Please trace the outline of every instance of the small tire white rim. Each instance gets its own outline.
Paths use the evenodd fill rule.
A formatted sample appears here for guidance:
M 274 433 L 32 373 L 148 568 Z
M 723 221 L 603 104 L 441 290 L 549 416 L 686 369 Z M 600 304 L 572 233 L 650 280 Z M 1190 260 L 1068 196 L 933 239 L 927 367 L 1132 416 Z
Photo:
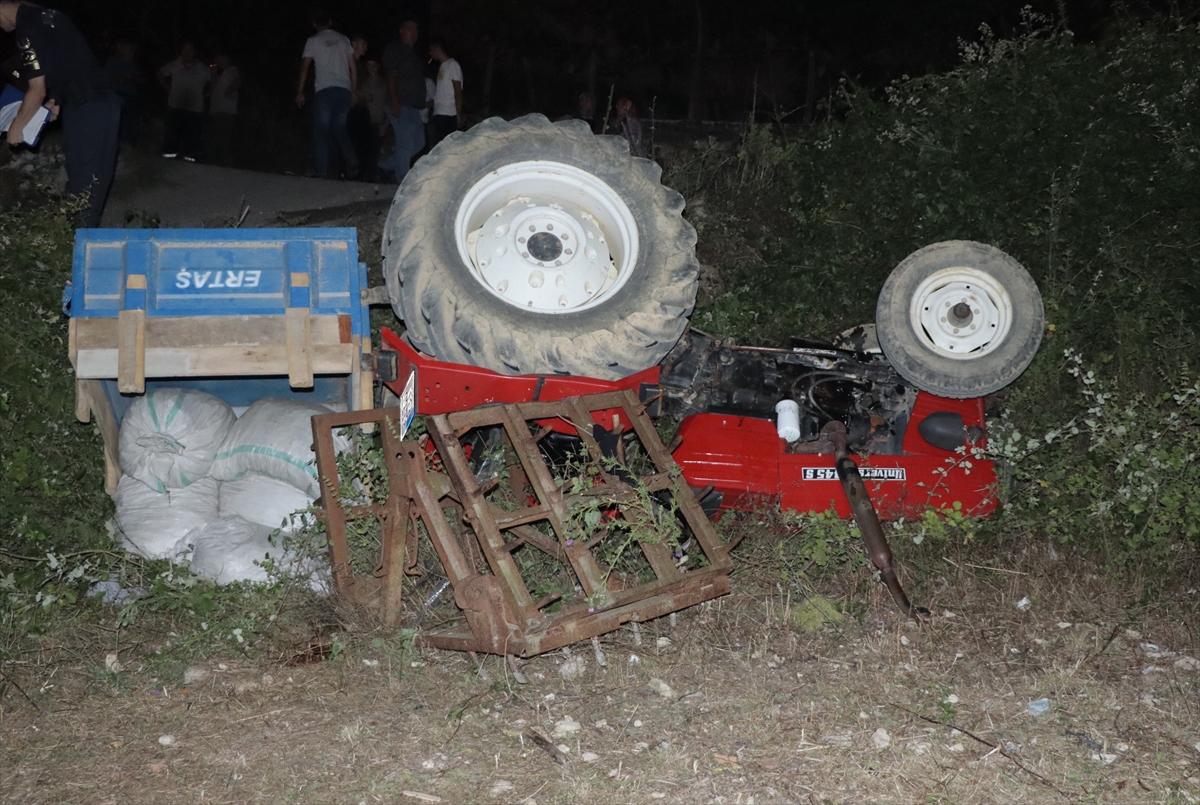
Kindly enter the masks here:
M 940 356 L 957 360 L 975 360 L 992 353 L 1005 341 L 1013 323 L 1013 307 L 1011 298 L 1004 286 L 988 273 L 972 267 L 948 267 L 933 273 L 920 284 L 912 298 L 909 315 L 911 326 L 921 344 Z
M 469 189 L 460 203 L 454 226 L 456 242 L 463 264 L 483 288 L 512 307 L 540 314 L 578 313 L 602 304 L 624 286 L 634 272 L 640 243 L 634 214 L 612 187 L 584 169 L 553 161 L 534 160 L 508 164 L 488 174 Z

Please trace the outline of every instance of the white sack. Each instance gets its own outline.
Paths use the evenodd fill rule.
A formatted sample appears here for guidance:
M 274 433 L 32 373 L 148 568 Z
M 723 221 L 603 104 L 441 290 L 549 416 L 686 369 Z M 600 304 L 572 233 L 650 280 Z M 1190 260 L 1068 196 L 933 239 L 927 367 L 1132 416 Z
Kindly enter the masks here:
M 207 475 L 218 449 L 236 420 L 233 410 L 225 402 L 210 394 L 176 388 L 157 388 L 134 400 L 123 419 L 119 436 L 119 459 L 124 472 L 158 491 L 183 488 Z
M 292 533 L 313 522 L 312 514 L 303 514 L 313 503 L 312 497 L 288 483 L 257 473 L 248 473 L 237 480 L 220 483 L 218 504 L 220 516 L 239 516 L 248 521 L 275 529 L 281 529 L 286 533 Z
M 127 550 L 150 559 L 163 559 L 176 560 L 175 545 L 182 537 L 192 530 L 203 527 L 218 517 L 218 483 L 212 478 L 202 478 L 184 488 L 158 492 L 130 475 L 123 475 L 114 498 L 116 506 L 116 518 L 121 530 L 121 544 Z
M 259 565 L 268 556 L 281 565 L 285 560 L 285 551 L 280 544 L 272 545 L 269 538 L 275 529 L 254 523 L 237 516 L 217 517 L 202 529 L 187 536 L 187 541 L 192 551 L 190 566 L 192 572 L 223 585 L 236 581 L 268 582 L 269 578 L 264 568 Z
M 182 553 L 191 552 L 190 567 L 192 572 L 223 585 L 238 581 L 266 582 L 271 581 L 262 564 L 268 556 L 282 569 L 307 576 L 310 589 L 319 592 L 329 592 L 328 562 L 319 557 L 301 558 L 294 550 L 284 549 L 284 534 L 276 536 L 272 545 L 271 535 L 277 530 L 236 516 L 222 516 L 202 528 L 191 532 L 182 539 L 176 549 Z
M 256 472 L 288 483 L 315 498 L 321 494 L 313 449 L 312 415 L 330 413 L 330 409 L 320 405 L 280 399 L 267 398 L 256 402 L 236 422 L 217 451 L 210 473 L 220 481 L 235 481 L 250 472 Z M 335 439 L 335 446 L 339 452 L 348 445 L 348 439 Z

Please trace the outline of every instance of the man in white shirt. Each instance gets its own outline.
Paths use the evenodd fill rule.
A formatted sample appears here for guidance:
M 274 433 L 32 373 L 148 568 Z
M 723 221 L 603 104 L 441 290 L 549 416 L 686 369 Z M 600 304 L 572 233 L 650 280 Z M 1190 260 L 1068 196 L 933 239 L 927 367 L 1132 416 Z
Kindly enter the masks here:
M 436 85 L 431 123 L 431 148 L 451 133 L 462 127 L 462 102 L 463 74 L 460 64 L 448 55 L 445 40 L 440 37 L 433 37 L 429 44 L 429 52 L 431 57 L 440 63 Z
M 298 108 L 303 108 L 306 102 L 305 87 L 310 66 L 314 68 L 314 92 L 312 108 L 314 149 L 313 164 L 316 176 L 328 176 L 330 136 L 336 141 L 345 161 L 347 179 L 357 178 L 359 168 L 353 145 L 347 130 L 347 118 L 357 84 L 357 65 L 351 42 L 348 38 L 332 29 L 332 17 L 324 9 L 313 12 L 312 23 L 317 33 L 307 40 L 301 62 L 296 102 Z
M 159 80 L 168 92 L 168 110 L 163 145 L 163 156 L 167 158 L 182 157 L 185 161 L 194 162 L 202 143 L 204 92 L 211 78 L 210 68 L 197 58 L 195 46 L 185 41 L 180 48 L 179 57 L 163 66 L 158 72 Z

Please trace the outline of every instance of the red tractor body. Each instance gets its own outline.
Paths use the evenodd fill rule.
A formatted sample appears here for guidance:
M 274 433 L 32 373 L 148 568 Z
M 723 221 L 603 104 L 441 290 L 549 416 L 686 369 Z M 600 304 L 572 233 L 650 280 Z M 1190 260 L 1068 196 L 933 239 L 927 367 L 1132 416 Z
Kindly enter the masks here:
M 720 493 L 720 508 L 750 510 L 773 504 L 797 512 L 835 511 L 843 518 L 852 514 L 835 469 L 836 457 L 831 446 L 819 440 L 790 444 L 778 435 L 775 423 L 767 417 L 733 413 L 709 412 L 684 415 L 671 451 L 691 488 Z M 983 400 L 979 399 L 949 399 L 914 390 L 915 398 L 899 424 L 892 423 L 891 450 L 851 451 L 880 517 L 890 519 L 917 516 L 924 510 L 958 507 L 966 514 L 984 516 L 996 509 L 994 462 L 982 457 L 986 442 Z M 448 413 L 491 404 L 560 400 L 575 396 L 626 389 L 634 390 L 652 411 L 663 394 L 658 366 L 616 381 L 574 376 L 533 375 L 507 376 L 482 368 L 439 361 L 416 350 L 387 327 L 382 329 L 383 348 L 396 354 L 395 378 L 384 383 L 402 399 L 410 387 L 412 413 L 424 415 Z M 942 439 L 942 448 L 924 438 L 922 424 L 931 417 L 953 417 L 957 427 L 975 437 L 953 449 Z M 607 428 L 619 427 L 614 412 L 595 412 L 597 422 Z M 569 423 L 545 423 L 566 434 L 575 432 Z

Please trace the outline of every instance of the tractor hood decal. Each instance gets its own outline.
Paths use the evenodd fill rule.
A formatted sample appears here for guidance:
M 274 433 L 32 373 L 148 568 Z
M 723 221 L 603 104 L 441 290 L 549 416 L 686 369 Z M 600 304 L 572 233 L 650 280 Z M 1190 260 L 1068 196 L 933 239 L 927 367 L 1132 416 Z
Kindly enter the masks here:
M 902 467 L 859 467 L 859 473 L 864 480 L 881 481 L 906 481 L 906 469 Z M 832 467 L 803 467 L 802 472 L 802 481 L 838 481 L 837 471 Z

